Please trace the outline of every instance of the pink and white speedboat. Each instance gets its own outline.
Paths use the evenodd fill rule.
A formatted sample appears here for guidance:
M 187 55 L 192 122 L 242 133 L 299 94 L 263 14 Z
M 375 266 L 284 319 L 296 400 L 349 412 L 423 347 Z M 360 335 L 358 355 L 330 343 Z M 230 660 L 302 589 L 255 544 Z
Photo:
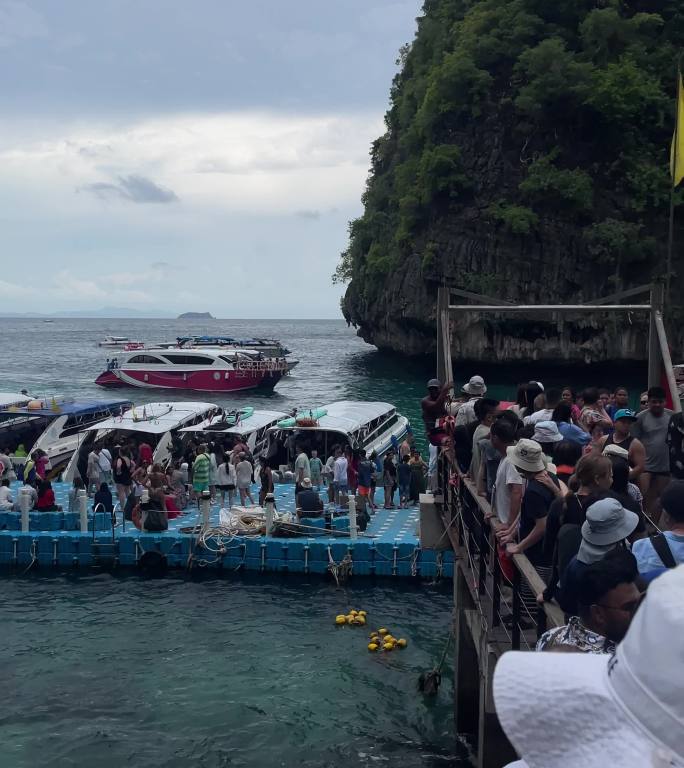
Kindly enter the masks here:
M 173 348 L 153 347 L 127 350 L 107 361 L 107 369 L 95 380 L 98 385 L 109 388 L 136 387 L 191 390 L 207 392 L 227 392 L 258 388 L 272 389 L 292 365 L 283 357 L 266 357 L 260 352 L 246 349 L 211 347 Z

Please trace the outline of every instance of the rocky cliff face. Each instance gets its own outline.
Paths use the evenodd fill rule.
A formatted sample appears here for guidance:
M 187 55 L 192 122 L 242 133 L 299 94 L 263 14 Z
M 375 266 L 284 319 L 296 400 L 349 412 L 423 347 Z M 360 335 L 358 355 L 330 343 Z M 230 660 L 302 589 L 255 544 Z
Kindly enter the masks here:
M 402 70 L 393 83 L 387 133 L 374 144 L 364 214 L 350 225 L 350 243 L 339 266 L 336 279 L 349 281 L 342 312 L 364 339 L 380 348 L 418 355 L 434 352 L 437 286 L 448 285 L 518 303 L 580 303 L 648 282 L 664 273 L 669 202 L 668 149 L 672 129 L 673 91 L 668 57 L 684 40 L 684 19 L 667 1 L 606 3 L 570 0 L 548 3 L 537 0 L 427 0 L 414 43 L 402 51 Z M 643 315 L 602 314 L 575 316 L 453 315 L 453 356 L 476 361 L 555 361 L 642 360 L 646 357 L 648 323 Z M 677 305 L 671 310 L 674 356 L 684 355 L 684 335 Z M 672 297 L 681 305 L 681 286 L 674 275 Z M 676 228 L 677 255 L 684 239 Z M 645 303 L 647 296 L 637 296 L 630 303 Z

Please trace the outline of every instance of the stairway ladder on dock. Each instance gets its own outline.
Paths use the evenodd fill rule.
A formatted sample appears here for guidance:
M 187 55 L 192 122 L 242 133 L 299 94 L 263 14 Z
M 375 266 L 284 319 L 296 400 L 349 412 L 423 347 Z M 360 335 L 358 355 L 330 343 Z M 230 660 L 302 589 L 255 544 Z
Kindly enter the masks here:
M 110 514 L 111 534 L 111 541 L 104 542 L 98 541 L 96 536 L 97 532 L 96 519 L 96 514 L 108 514 L 100 502 L 94 507 L 93 514 L 92 549 L 93 567 L 104 567 L 104 565 L 116 565 L 118 561 L 117 543 L 115 538 L 116 514 L 116 506 Z M 103 508 L 98 512 L 99 507 Z

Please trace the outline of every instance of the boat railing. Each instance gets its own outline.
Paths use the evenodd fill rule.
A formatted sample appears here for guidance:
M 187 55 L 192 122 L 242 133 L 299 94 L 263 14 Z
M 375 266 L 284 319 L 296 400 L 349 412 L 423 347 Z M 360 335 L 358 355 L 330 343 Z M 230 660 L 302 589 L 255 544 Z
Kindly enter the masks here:
M 287 363 L 285 360 L 277 359 L 271 359 L 267 360 L 238 360 L 235 364 L 236 370 L 251 371 L 282 371 L 287 369 Z
M 462 587 L 461 598 L 469 593 L 468 604 L 455 605 L 457 609 L 464 608 L 470 622 L 476 617 L 480 635 L 487 638 L 497 655 L 507 650 L 533 650 L 537 639 L 549 628 L 561 626 L 565 623 L 564 613 L 555 602 L 538 602 L 537 598 L 547 586 L 531 562 L 524 554 L 504 555 L 490 524 L 493 512 L 488 500 L 478 494 L 475 483 L 442 455 L 439 468 L 439 491 L 435 501 L 441 502 L 443 521 L 456 554 L 455 581 L 460 580 Z M 456 584 L 454 594 L 459 594 Z

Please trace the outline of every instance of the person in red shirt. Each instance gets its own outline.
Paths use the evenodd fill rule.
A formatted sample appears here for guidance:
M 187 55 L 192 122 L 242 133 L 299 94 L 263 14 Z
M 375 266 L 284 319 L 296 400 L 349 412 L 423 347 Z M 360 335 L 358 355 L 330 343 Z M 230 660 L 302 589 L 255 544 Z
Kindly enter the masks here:
M 55 496 L 50 481 L 44 480 L 40 485 L 38 491 L 38 498 L 35 505 L 35 510 L 43 512 L 62 511 L 61 506 L 55 504 Z
M 146 467 L 152 464 L 153 460 L 153 451 L 151 446 L 147 442 L 142 442 L 139 446 L 138 450 L 139 460 L 141 465 Z

